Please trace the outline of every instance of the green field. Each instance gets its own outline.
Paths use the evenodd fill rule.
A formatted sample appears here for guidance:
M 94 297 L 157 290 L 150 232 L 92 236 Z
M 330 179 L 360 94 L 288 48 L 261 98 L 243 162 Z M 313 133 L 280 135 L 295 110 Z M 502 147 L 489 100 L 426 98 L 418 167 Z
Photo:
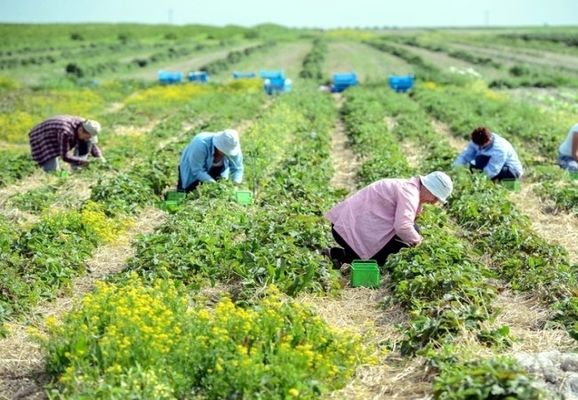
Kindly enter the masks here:
M 556 165 L 557 148 L 576 119 L 577 60 L 576 27 L 557 28 L 341 30 L 292 29 L 270 24 L 253 27 L 110 25 L 4 25 L 0 25 L 0 336 L 0 399 L 25 398 L 78 399 L 556 399 L 576 397 L 578 324 L 578 182 Z M 436 169 L 451 175 L 455 191 L 445 207 L 426 207 L 417 220 L 424 242 L 387 258 L 378 288 L 353 288 L 348 268 L 336 269 L 321 251 L 335 245 L 324 213 L 351 193 L 379 179 L 425 175 Z M 253 193 L 249 205 L 235 202 L 236 187 L 228 181 L 203 185 L 179 204 L 167 207 L 163 196 L 175 189 L 180 152 L 197 132 L 235 128 L 240 132 L 246 174 L 240 189 Z M 98 142 L 108 162 L 58 174 L 44 174 L 31 160 L 27 133 L 38 122 L 62 113 L 100 120 L 103 129 Z M 526 170 L 518 193 L 451 166 L 473 129 L 484 124 L 508 139 L 518 152 Z M 266 95 L 262 78 L 233 80 L 232 71 L 255 72 L 281 69 L 293 83 L 292 91 Z M 208 71 L 209 83 L 160 84 L 157 71 Z M 337 94 L 319 90 L 337 72 L 355 71 L 360 83 Z M 408 93 L 395 93 L 388 85 L 389 75 L 415 75 L 415 83 Z

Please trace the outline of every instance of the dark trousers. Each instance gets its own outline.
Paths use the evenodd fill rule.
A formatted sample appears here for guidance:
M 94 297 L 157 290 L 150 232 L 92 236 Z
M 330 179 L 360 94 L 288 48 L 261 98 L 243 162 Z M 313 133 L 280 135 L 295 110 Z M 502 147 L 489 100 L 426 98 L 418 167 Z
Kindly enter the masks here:
M 183 187 L 180 170 L 180 165 L 178 171 L 178 177 L 177 192 L 184 192 L 188 193 L 196 189 L 201 182 L 202 181 L 197 180 L 193 181 L 188 187 L 184 188 Z M 212 167 L 208 172 L 211 177 L 216 180 L 219 180 L 224 169 L 224 166 L 217 167 Z
M 89 141 L 81 140 L 79 140 L 75 149 L 74 154 L 74 155 L 79 156 L 84 156 L 88 154 L 91 149 L 92 145 Z
M 332 259 L 336 259 L 342 263 L 346 263 L 350 264 L 354 259 L 360 259 L 359 255 L 351 248 L 341 236 L 337 233 L 332 224 L 332 234 L 335 240 L 341 247 L 332 247 L 330 250 L 330 255 Z M 408 247 L 406 243 L 402 242 L 396 234 L 387 244 L 372 257 L 370 259 L 377 261 L 378 265 L 382 265 L 385 264 L 387 258 L 390 254 L 394 254 L 398 252 L 403 248 Z
M 499 181 L 503 179 L 519 179 L 519 174 L 514 172 L 509 166 L 505 165 L 498 174 L 492 178 L 492 181 Z M 474 163 L 470 165 L 470 170 L 482 170 L 486 167 L 490 160 L 491 156 L 480 155 L 475 158 Z

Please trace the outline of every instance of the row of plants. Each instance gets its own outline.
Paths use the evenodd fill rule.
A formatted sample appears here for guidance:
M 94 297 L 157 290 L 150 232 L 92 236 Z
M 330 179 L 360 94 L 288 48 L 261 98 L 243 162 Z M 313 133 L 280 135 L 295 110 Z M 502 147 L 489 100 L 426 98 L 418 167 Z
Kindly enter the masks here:
M 514 290 L 531 291 L 547 301 L 554 302 L 570 293 L 574 283 L 571 272 L 572 268 L 565 250 L 558 246 L 550 245 L 532 230 L 530 221 L 508 198 L 506 190 L 493 184 L 482 174 L 463 174 L 459 169 L 452 173 L 454 180 L 455 194 L 450 201 L 448 211 L 476 245 L 477 250 L 492 256 L 492 262 L 501 278 L 508 282 Z M 449 170 L 456 155 L 444 138 L 432 128 L 427 106 L 422 108 L 415 102 L 407 98 L 391 95 L 389 108 L 396 119 L 397 125 L 396 131 L 401 138 L 410 139 L 425 146 L 425 159 L 421 168 Z M 439 93 L 439 89 L 429 90 L 423 89 L 418 91 L 413 98 L 419 103 L 427 96 L 427 92 Z M 454 92 L 446 97 L 451 106 Z M 462 118 L 467 119 L 467 115 L 477 114 L 464 111 Z M 442 102 L 443 97 L 439 96 L 438 101 Z
M 335 120 L 335 107 L 330 99 L 322 98 L 312 90 L 307 96 L 289 95 L 281 97 L 241 136 L 247 167 L 246 180 L 254 188 L 255 204 L 246 206 L 231 203 L 231 184 L 205 185 L 187 199 L 187 204 L 155 233 L 142 238 L 127 273 L 116 278 L 117 286 L 104 284 L 61 324 L 54 324 L 44 342 L 48 354 L 50 372 L 59 379 L 51 392 L 53 396 L 148 396 L 158 398 L 197 396 L 205 398 L 317 398 L 323 393 L 343 386 L 359 363 L 370 361 L 360 339 L 329 327 L 310 311 L 280 293 L 273 283 L 283 292 L 296 293 L 301 290 L 315 288 L 311 281 L 328 263 L 308 248 L 327 240 L 319 208 L 329 190 L 318 186 L 327 181 L 332 168 L 327 159 L 330 130 Z M 253 291 L 236 304 L 224 296 L 215 306 L 207 306 L 204 298 L 194 293 L 194 289 L 205 286 L 207 280 L 241 284 Z M 297 230 L 305 224 L 319 226 L 304 233 Z M 71 329 L 82 333 L 71 337 L 66 333 Z
M 507 96 L 496 92 L 478 83 L 467 87 L 445 86 L 423 86 L 424 90 L 417 90 L 414 98 L 430 114 L 437 119 L 447 123 L 454 134 L 468 140 L 470 132 L 477 126 L 485 125 L 507 138 L 516 148 L 528 170 L 526 176 L 538 182 L 536 190 L 540 196 L 553 200 L 561 208 L 573 212 L 574 207 L 572 203 L 576 198 L 575 186 L 568 175 L 555 165 L 558 149 L 563 137 L 565 130 L 560 128 L 573 125 L 573 116 L 567 113 L 556 113 L 540 109 L 533 105 L 514 101 Z
M 319 255 L 310 251 L 327 243 L 319 203 L 328 198 L 328 194 L 318 187 L 320 182 L 326 181 L 329 175 L 328 166 L 311 171 L 311 156 L 317 164 L 323 159 L 318 153 L 327 151 L 328 122 L 335 111 L 331 112 L 330 99 L 305 101 L 303 96 L 289 96 L 281 97 L 243 136 L 243 146 L 247 168 L 246 180 L 257 198 L 254 206 L 231 205 L 231 189 L 225 183 L 213 188 L 206 185 L 199 191 L 200 195 L 158 232 L 143 239 L 137 246 L 137 257 L 128 264 L 130 269 L 146 276 L 163 276 L 167 273 L 189 284 L 203 282 L 208 279 L 240 284 L 251 291 L 274 282 L 284 292 L 294 294 L 304 289 L 321 288 L 328 285 L 327 263 L 322 263 Z M 311 135 L 311 126 L 315 127 L 316 133 Z
M 484 280 L 491 275 L 488 269 L 469 255 L 471 249 L 454 237 L 448 227 L 448 221 L 440 214 L 429 209 L 425 216 L 420 217 L 420 228 L 425 238 L 424 243 L 416 248 L 402 251 L 400 255 L 389 258 L 385 266 L 391 273 L 394 299 L 410 310 L 409 327 L 404 327 L 405 337 L 401 345 L 401 352 L 411 354 L 424 347 L 442 343 L 459 334 L 464 327 L 480 329 L 478 323 L 489 319 L 492 312 L 491 307 L 494 291 Z M 358 174 L 360 185 L 364 186 L 386 177 L 393 178 L 413 176 L 416 172 L 407 162 L 394 133 L 385 131 L 384 116 L 392 111 L 390 95 L 374 89 L 348 93 L 344 117 L 354 151 L 364 155 L 364 161 Z M 408 114 L 405 122 L 410 125 L 413 120 Z M 395 129 L 406 129 L 411 127 L 396 125 Z M 399 124 L 405 121 L 395 121 Z
M 488 398 L 482 393 L 509 396 L 530 396 L 516 398 L 539 398 L 540 393 L 532 387 L 527 375 L 511 360 L 504 358 L 479 360 L 467 350 L 472 347 L 472 341 L 463 341 L 464 335 L 473 335 L 479 347 L 492 347 L 494 351 L 506 348 L 513 342 L 507 326 L 495 327 L 493 321 L 496 315 L 492 302 L 496 295 L 495 287 L 488 280 L 496 274 L 478 261 L 480 255 L 464 239 L 456 237 L 457 230 L 440 210 L 427 209 L 418 221 L 425 241 L 418 246 L 403 250 L 386 261 L 385 268 L 391 272 L 392 301 L 402 303 L 410 313 L 407 326 L 402 326 L 404 336 L 399 346 L 402 354 L 420 354 L 426 357 L 430 369 L 435 375 L 433 390 L 436 398 L 464 399 L 476 394 L 481 398 Z M 407 176 L 415 172 L 400 155 L 399 138 L 410 132 L 414 137 L 421 136 L 427 127 L 411 108 L 400 104 L 410 101 L 402 95 L 373 90 L 347 92 L 346 119 L 355 149 L 370 157 L 366 160 L 381 178 Z M 375 172 L 365 175 L 363 167 L 360 174 L 361 184 L 368 184 L 376 180 Z M 385 115 L 396 118 L 393 132 L 387 132 L 383 120 Z M 396 157 L 383 157 L 388 161 L 376 166 L 375 159 L 381 156 L 394 153 Z M 440 168 L 429 167 L 427 171 Z
M 55 295 L 62 286 L 68 285 L 72 277 L 84 272 L 85 264 L 95 247 L 110 239 L 124 229 L 129 215 L 134 215 L 145 206 L 155 202 L 168 185 L 176 181 L 176 159 L 185 139 L 160 149 L 149 145 L 147 153 L 143 153 L 129 170 L 115 174 L 111 178 L 97 182 L 92 188 L 90 199 L 80 205 L 78 210 L 74 209 L 45 215 L 29 229 L 21 232 L 19 238 L 12 243 L 12 251 L 4 255 L 3 270 L 7 271 L 6 276 L 6 289 L 0 296 L 0 301 L 2 312 L 0 320 L 4 321 L 27 310 L 42 298 L 49 298 Z M 173 115 L 173 136 L 183 135 L 179 130 L 183 122 L 194 116 L 208 118 L 216 112 L 210 101 L 203 103 L 202 99 L 197 99 L 191 103 L 197 112 L 201 106 L 206 107 L 203 114 L 196 115 L 191 112 L 191 108 L 184 107 L 178 115 Z M 219 102 L 230 107 L 240 108 L 242 104 L 245 110 L 255 110 L 261 101 L 255 96 L 246 96 L 242 94 L 235 96 L 219 93 Z M 102 226 L 106 233 L 99 236 L 93 233 L 94 226 Z
M 513 290 L 533 293 L 557 311 L 555 318 L 564 325 L 572 336 L 576 338 L 576 303 L 574 296 L 576 281 L 573 272 L 577 266 L 571 264 L 567 252 L 559 246 L 551 245 L 532 230 L 530 221 L 508 198 L 505 191 L 487 180 L 484 175 L 454 174 L 455 194 L 450 202 L 449 212 L 465 231 L 469 240 L 473 242 L 477 250 L 491 258 L 493 267 L 499 275 Z M 419 136 L 415 134 L 418 130 L 406 130 L 401 137 L 416 139 L 427 145 L 427 156 L 424 165 L 430 168 L 449 168 L 455 155 L 447 144 L 432 130 L 421 129 Z M 395 106 L 404 111 L 398 115 L 411 115 L 412 121 L 422 126 L 428 126 L 428 116 L 410 101 L 401 101 L 396 97 Z
M 144 283 L 133 275 L 123 286 L 101 284 L 95 292 L 84 298 L 82 306 L 66 316 L 62 324 L 51 322 L 47 336 L 41 341 L 48 356 L 47 368 L 51 375 L 58 377 L 49 392 L 50 397 L 83 398 L 190 398 L 220 399 L 224 398 L 313 399 L 330 390 L 341 387 L 351 377 L 356 365 L 366 360 L 365 351 L 358 338 L 329 327 L 309 310 L 269 286 L 261 298 L 255 298 L 242 307 L 224 296 L 214 307 L 206 307 L 202 297 L 175 280 L 160 280 Z
M 507 70 L 509 77 L 495 79 L 489 82 L 489 87 L 495 88 L 540 87 L 538 88 L 555 87 L 575 87 L 578 83 L 574 74 L 570 71 L 562 72 L 559 68 L 555 69 L 530 63 L 519 63 L 507 65 L 486 56 L 481 56 L 462 49 L 455 49 L 450 46 L 440 44 L 436 39 L 425 39 L 421 37 L 397 38 L 395 40 L 408 45 L 433 51 L 446 53 L 451 57 L 479 65 L 488 66 L 501 70 Z
M 267 50 L 275 46 L 277 42 L 269 41 L 264 43 L 248 47 L 242 50 L 235 50 L 228 53 L 227 56 L 222 59 L 219 59 L 206 64 L 199 68 L 201 71 L 205 71 L 210 74 L 216 74 L 222 71 L 230 70 L 230 66 L 239 63 L 243 59 L 247 57 L 256 52 L 259 52 Z
M 502 64 L 488 57 L 479 56 L 463 50 L 454 50 L 437 42 L 431 42 L 424 40 L 420 37 L 406 37 L 396 39 L 398 41 L 407 45 L 426 49 L 431 51 L 445 53 L 454 58 L 463 60 L 474 64 L 494 67 L 498 69 L 502 67 Z
M 65 66 L 64 71 L 67 75 L 77 78 L 92 77 L 99 77 L 106 73 L 127 72 L 139 68 L 147 67 L 152 64 L 157 64 L 161 62 L 168 62 L 192 56 L 205 48 L 205 45 L 193 44 L 188 45 L 172 46 L 164 48 L 146 56 L 134 57 L 130 61 L 120 62 L 117 54 L 115 59 L 106 59 L 105 61 L 95 62 L 92 60 L 101 60 L 102 57 L 92 59 L 81 57 L 69 59 Z
M 305 57 L 302 63 L 302 68 L 299 74 L 300 77 L 306 79 L 312 79 L 316 81 L 321 81 L 323 78 L 323 65 L 327 52 L 327 43 L 321 38 L 317 38 L 313 40 L 313 45 L 309 53 Z

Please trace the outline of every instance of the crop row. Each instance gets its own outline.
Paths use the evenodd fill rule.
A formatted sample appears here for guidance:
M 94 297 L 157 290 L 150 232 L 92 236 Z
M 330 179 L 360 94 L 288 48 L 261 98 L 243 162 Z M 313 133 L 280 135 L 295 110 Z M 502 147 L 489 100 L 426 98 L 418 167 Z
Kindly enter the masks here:
M 97 181 L 91 190 L 90 199 L 75 209 L 43 216 L 41 220 L 28 229 L 18 233 L 16 238 L 2 240 L 11 243 L 9 252 L 2 252 L 3 278 L 2 291 L 0 295 L 1 319 L 5 320 L 15 314 L 20 314 L 41 299 L 53 297 L 60 287 L 67 285 L 72 277 L 84 271 L 86 262 L 96 246 L 111 240 L 120 232 L 128 215 L 134 214 L 147 205 L 153 204 L 167 186 L 176 182 L 176 165 L 179 151 L 185 139 L 181 139 L 159 150 L 149 145 L 147 152 L 143 152 L 130 169 L 116 174 L 105 180 Z M 181 112 L 174 115 L 169 129 L 176 138 L 183 136 L 180 131 L 183 121 L 190 120 L 193 115 L 207 121 L 215 112 L 211 102 L 218 101 L 224 109 L 244 109 L 243 116 L 256 111 L 259 101 L 245 95 L 232 96 L 228 94 L 217 93 L 218 100 L 209 101 L 210 96 L 192 101 L 192 108 L 183 107 Z M 156 133 L 166 134 L 167 126 Z M 192 109 L 200 114 L 193 114 Z
M 440 213 L 428 208 L 419 221 L 424 241 L 421 245 L 402 251 L 388 260 L 385 267 L 391 274 L 392 300 L 400 302 L 410 313 L 409 325 L 402 328 L 406 334 L 399 345 L 402 353 L 425 355 L 432 370 L 436 375 L 432 386 L 436 398 L 468 398 L 468 393 L 490 393 L 498 388 L 508 395 L 539 395 L 519 366 L 507 358 L 472 360 L 459 338 L 470 332 L 482 347 L 489 346 L 499 350 L 511 345 L 508 326 L 495 327 L 492 322 L 497 314 L 492 305 L 496 290 L 489 280 L 496 274 L 479 262 L 479 257 L 473 247 L 455 236 L 457 229 Z M 424 115 L 406 96 L 380 91 L 353 91 L 347 95 L 346 118 L 355 147 L 370 158 L 365 162 L 374 167 L 368 175 L 362 166 L 360 178 L 363 185 L 375 180 L 374 173 L 387 177 L 399 177 L 414 172 L 400 155 L 399 139 L 420 138 L 421 144 L 429 129 Z M 441 169 L 446 157 L 442 154 L 436 165 L 428 165 L 426 170 Z M 387 133 L 383 117 L 394 118 L 393 130 Z M 459 197 L 463 187 L 457 184 L 452 198 Z M 376 165 L 375 159 L 384 155 L 387 161 Z M 438 137 L 434 142 L 427 141 L 429 147 L 441 142 Z M 371 105 L 372 112 L 364 104 Z
M 452 132 L 457 136 L 467 139 L 474 127 L 484 125 L 501 134 L 511 141 L 520 154 L 523 162 L 530 162 L 527 168 L 528 176 L 540 182 L 537 186 L 537 190 L 540 195 L 552 199 L 562 208 L 573 211 L 572 202 L 577 199 L 575 186 L 566 174 L 555 165 L 558 148 L 565 132 L 565 127 L 572 125 L 572 116 L 540 110 L 535 106 L 517 102 L 503 95 L 479 85 L 472 85 L 468 87 L 440 86 L 416 91 L 415 99 L 435 118 L 448 124 Z
M 311 250 L 327 245 L 327 232 L 320 212 L 331 200 L 332 191 L 325 186 L 333 170 L 328 159 L 329 135 L 335 121 L 335 104 L 312 90 L 309 94 L 281 96 L 242 136 L 248 183 L 254 192 L 254 204 L 244 206 L 232 203 L 231 184 L 204 185 L 195 193 L 188 196 L 185 206 L 154 233 L 141 238 L 137 243 L 137 251 L 126 272 L 114 278 L 116 285 L 104 285 L 84 300 L 82 306 L 65 318 L 63 325 L 54 325 L 46 341 L 50 372 L 59 378 L 52 395 L 108 396 L 113 387 L 127 395 L 183 397 L 190 393 L 208 398 L 236 397 L 291 398 L 316 398 L 322 393 L 341 386 L 351 375 L 355 366 L 366 359 L 358 339 L 329 328 L 308 310 L 282 295 L 274 287 L 291 294 L 304 290 L 322 290 L 329 281 L 328 262 Z M 225 286 L 238 304 L 224 297 L 214 306 L 208 307 L 196 291 L 212 282 Z M 71 330 L 80 333 L 71 337 L 65 333 Z

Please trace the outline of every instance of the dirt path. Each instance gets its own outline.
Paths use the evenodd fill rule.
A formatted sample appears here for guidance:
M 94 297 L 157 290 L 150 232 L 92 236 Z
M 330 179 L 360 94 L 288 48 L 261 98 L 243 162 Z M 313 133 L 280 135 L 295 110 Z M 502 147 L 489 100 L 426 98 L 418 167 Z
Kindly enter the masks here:
M 551 200 L 543 200 L 536 195 L 533 188 L 540 183 L 523 182 L 519 193 L 510 193 L 510 198 L 516 205 L 521 210 L 530 217 L 533 230 L 549 242 L 559 245 L 566 249 L 569 255 L 571 262 L 578 264 L 578 244 L 575 242 L 578 237 L 578 218 L 573 215 L 563 211 L 552 212 L 556 209 L 556 204 Z
M 64 295 L 51 302 L 41 304 L 29 314 L 33 316 L 29 324 L 10 324 L 11 334 L 7 338 L 0 340 L 0 399 L 36 399 L 45 398 L 42 387 L 48 382 L 43 370 L 43 361 L 40 349 L 28 332 L 29 326 L 34 326 L 43 331 L 45 317 L 52 316 L 59 319 L 63 314 L 71 310 L 72 306 L 87 293 L 93 289 L 96 282 L 109 275 L 121 272 L 126 260 L 135 253 L 132 244 L 137 234 L 146 234 L 151 232 L 164 221 L 165 215 L 159 209 L 149 208 L 142 212 L 134 226 L 125 233 L 120 240 L 99 248 L 88 263 L 89 273 L 74 280 L 69 295 Z

